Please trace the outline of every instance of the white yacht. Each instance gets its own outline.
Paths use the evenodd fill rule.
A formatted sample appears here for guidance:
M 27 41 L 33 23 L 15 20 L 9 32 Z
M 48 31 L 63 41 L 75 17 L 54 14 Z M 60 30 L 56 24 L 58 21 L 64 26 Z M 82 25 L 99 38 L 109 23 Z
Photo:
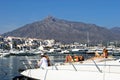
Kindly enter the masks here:
M 10 56 L 9 55 L 11 54 L 7 52 L 0 52 L 0 57 Z
M 82 63 L 79 62 L 75 63 L 67 63 L 60 65 L 61 64 L 57 64 L 53 66 L 51 66 L 46 69 L 36 68 L 38 69 L 28 69 L 20 73 L 23 75 L 30 78 L 41 80 L 66 80 L 64 79 L 69 80 L 120 80 L 120 60 L 113 60 L 107 59 L 103 59 L 98 61 L 96 60 L 86 61 Z
M 5 50 L 0 50 L 0 57 L 10 56 L 8 55 L 10 55 L 9 51 Z

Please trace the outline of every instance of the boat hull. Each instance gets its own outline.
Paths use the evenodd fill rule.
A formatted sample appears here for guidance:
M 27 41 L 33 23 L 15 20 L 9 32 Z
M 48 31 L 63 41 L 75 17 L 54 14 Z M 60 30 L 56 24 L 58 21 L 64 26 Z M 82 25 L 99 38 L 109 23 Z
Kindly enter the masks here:
M 120 75 L 119 77 L 120 74 L 112 73 L 104 73 L 96 72 L 82 71 L 76 71 L 62 70 L 49 70 L 35 69 L 31 69 L 27 70 L 21 73 L 22 75 L 32 78 L 42 80 L 66 80 L 64 79 L 69 80 L 82 80 L 80 79 L 85 80 L 120 80 Z
M 92 62 L 76 63 L 75 64 L 71 63 L 67 63 L 63 65 L 59 65 L 59 64 L 52 66 L 48 67 L 46 70 L 40 69 L 42 68 L 33 69 L 29 69 L 22 72 L 21 74 L 27 77 L 41 80 L 66 80 L 64 79 L 69 80 L 120 80 L 120 70 L 119 72 L 120 68 L 120 60 L 113 60 L 111 61 L 104 61 L 95 63 L 94 61 Z

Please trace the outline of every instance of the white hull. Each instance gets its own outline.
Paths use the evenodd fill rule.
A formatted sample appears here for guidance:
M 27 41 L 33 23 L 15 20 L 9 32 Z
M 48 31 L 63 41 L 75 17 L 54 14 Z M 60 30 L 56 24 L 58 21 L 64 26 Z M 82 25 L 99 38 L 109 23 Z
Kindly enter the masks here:
M 23 74 L 25 76 L 36 79 L 45 80 L 120 80 L 120 74 L 112 73 L 104 73 L 96 72 L 82 71 L 76 71 L 62 70 L 47 70 L 35 69 L 32 69 L 25 71 L 22 73 L 20 74 Z
M 0 56 L 3 57 L 10 55 L 10 53 L 0 53 Z
M 98 67 L 94 66 L 96 65 L 92 63 L 87 64 L 89 63 L 82 63 L 84 64 L 79 63 L 72 65 L 74 64 L 67 64 L 63 65 L 51 66 L 46 69 L 48 70 L 39 69 L 41 68 L 35 69 L 29 69 L 22 72 L 21 74 L 28 77 L 36 79 L 45 80 L 66 80 L 64 79 L 69 80 L 120 80 L 120 62 L 118 61 L 107 61 L 105 62 L 101 62 L 97 63 L 98 65 Z

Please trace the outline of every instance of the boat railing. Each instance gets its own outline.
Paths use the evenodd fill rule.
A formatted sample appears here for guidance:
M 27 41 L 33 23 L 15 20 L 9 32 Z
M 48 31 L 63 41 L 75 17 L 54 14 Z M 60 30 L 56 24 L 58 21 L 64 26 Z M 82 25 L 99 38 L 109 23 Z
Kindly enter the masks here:
M 98 70 L 98 71 L 102 73 L 102 69 L 101 71 L 99 67 L 93 59 L 91 59 L 95 65 Z
M 58 70 L 58 69 L 57 65 L 54 65 L 56 70 Z
M 119 72 L 120 74 L 120 71 L 116 70 L 119 69 L 120 69 L 120 65 L 118 65 L 112 64 L 114 65 L 110 64 L 106 64 L 104 63 L 100 64 L 98 63 L 94 60 L 93 59 L 91 63 L 89 63 L 89 62 L 84 64 L 84 60 L 83 63 L 79 62 L 77 63 L 75 62 L 66 63 L 68 64 L 72 65 L 70 69 L 77 71 L 82 70 L 81 67 L 83 68 L 85 65 L 86 69 L 86 70 L 90 71 L 94 70 L 92 71 L 99 71 L 100 73 L 105 72 L 111 72 L 118 73 Z M 41 60 L 39 59 L 34 58 L 36 59 L 30 59 L 27 57 L 26 56 L 26 60 L 22 60 L 22 64 L 24 65 L 25 69 L 38 68 L 37 63 L 38 60 Z M 59 62 L 58 64 L 58 62 L 54 62 L 55 59 L 52 59 L 51 57 L 50 61 L 52 65 L 56 70 L 60 70 L 58 66 L 59 65 L 64 65 L 67 64 L 63 62 Z M 88 68 L 86 68 L 91 66 L 95 66 L 92 70 Z M 114 72 L 113 70 L 114 67 Z M 103 62 L 105 62 L 104 60 Z M 95 68 L 96 66 L 96 70 Z M 85 68 L 84 69 L 85 71 Z
M 77 69 L 74 64 L 70 62 L 70 63 L 73 67 L 76 72 L 77 70 Z
M 21 65 L 20 64 L 21 68 L 26 69 L 33 69 L 39 67 L 37 65 L 37 61 L 39 61 L 39 59 L 28 59 L 26 56 L 27 60 L 26 59 L 22 60 L 20 60 L 22 64 Z

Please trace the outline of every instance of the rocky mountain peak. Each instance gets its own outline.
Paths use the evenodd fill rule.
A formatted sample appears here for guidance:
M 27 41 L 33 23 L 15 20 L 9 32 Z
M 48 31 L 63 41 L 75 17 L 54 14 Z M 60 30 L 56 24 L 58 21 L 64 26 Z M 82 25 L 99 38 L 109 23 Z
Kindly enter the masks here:
M 56 18 L 52 16 L 48 15 L 50 16 L 48 16 L 44 19 L 42 20 L 47 22 L 52 21 L 52 22 L 56 21 Z

